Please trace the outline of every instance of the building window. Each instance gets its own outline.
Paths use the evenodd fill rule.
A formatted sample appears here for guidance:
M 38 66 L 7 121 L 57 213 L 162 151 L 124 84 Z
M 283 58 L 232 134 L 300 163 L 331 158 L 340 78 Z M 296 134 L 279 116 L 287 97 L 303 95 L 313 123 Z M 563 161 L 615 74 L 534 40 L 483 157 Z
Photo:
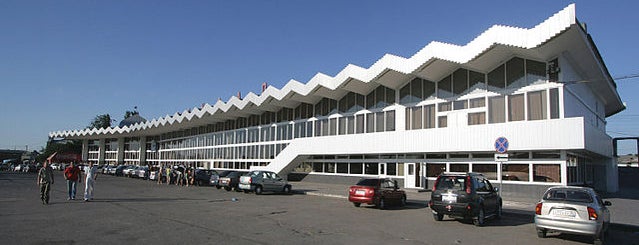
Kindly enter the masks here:
M 348 169 L 348 165 L 350 164 L 347 163 L 337 163 L 337 173 L 342 173 L 347 174 L 349 173 Z
M 471 71 L 469 71 L 469 92 L 478 91 L 485 91 L 485 86 L 486 88 L 485 81 L 485 75 L 482 73 Z
M 438 118 L 438 122 L 439 128 L 443 128 L 447 127 L 447 116 L 439 116 Z
M 550 100 L 550 118 L 552 119 L 556 119 L 560 117 L 559 112 L 559 90 L 556 88 L 554 88 L 549 90 Z
M 385 119 L 384 112 L 378 112 L 373 114 L 375 114 L 375 131 L 378 132 L 383 132 L 385 128 L 384 121 Z
M 529 181 L 529 165 L 527 164 L 503 164 L 502 167 L 502 180 L 517 181 Z
M 468 113 L 468 125 L 476 125 L 485 124 L 485 112 L 480 112 L 476 113 Z
M 422 127 L 422 108 L 423 107 L 420 106 L 412 108 L 412 129 L 421 129 Z
M 460 95 L 468 91 L 468 70 L 464 69 L 459 69 L 454 72 L 453 73 L 453 91 L 455 95 Z
M 375 129 L 374 124 L 375 126 L 374 114 L 372 113 L 368 113 L 370 114 L 366 114 L 366 131 L 367 133 L 371 133 L 375 132 Z
M 378 164 L 376 163 L 365 163 L 365 174 L 372 175 L 377 175 L 379 170 Z
M 542 120 L 547 118 L 547 114 L 546 91 L 537 91 L 528 93 L 528 120 Z
M 435 128 L 435 105 L 427 105 L 423 107 L 423 120 L 424 128 Z
M 502 123 L 506 121 L 506 104 L 505 102 L 506 100 L 504 96 L 498 96 L 496 97 L 492 97 L 488 98 L 488 111 L 489 115 L 488 119 L 488 123 Z
M 442 173 L 446 171 L 446 164 L 434 163 L 428 163 L 427 166 L 427 177 L 437 177 Z
M 389 111 L 387 111 L 385 112 L 386 120 L 386 125 L 385 130 L 388 131 L 395 131 L 395 111 L 393 110 Z
M 347 117 L 341 117 L 338 119 L 339 127 L 339 131 L 338 129 L 339 135 L 342 135 L 346 134 L 347 130 Z
M 559 164 L 533 164 L 533 181 L 536 182 L 557 182 L 557 183 L 561 182 L 561 169 Z
M 473 170 L 471 171 L 481 173 L 487 178 L 491 180 L 497 180 L 497 164 L 473 164 L 472 166 Z
M 526 85 L 525 74 L 524 59 L 516 57 L 509 60 L 506 64 L 506 79 L 507 87 L 511 88 L 514 87 L 522 87 Z
M 452 109 L 452 103 L 450 102 L 442 102 L 444 103 L 439 103 L 438 106 L 438 111 L 441 112 L 451 111 Z
M 365 126 L 364 118 L 364 114 L 358 114 L 360 115 L 356 115 L 356 133 L 364 133 L 364 124 Z
M 386 174 L 389 175 L 393 176 L 397 175 L 397 163 L 386 163 Z
M 508 120 L 511 121 L 520 121 L 525 120 L 524 113 L 524 96 L 523 94 L 520 94 L 516 95 L 510 95 L 508 99 Z
M 488 85 L 489 91 L 498 91 L 504 88 L 505 88 L 505 67 L 503 64 L 498 67 L 493 70 L 493 71 L 489 72 L 487 76 L 488 78 Z
M 478 108 L 485 107 L 485 98 L 481 97 L 483 98 L 470 99 L 469 102 L 469 104 L 470 108 Z
M 530 60 L 526 60 L 526 76 L 527 84 L 534 84 L 545 83 L 546 81 L 546 63 Z
M 363 164 L 361 163 L 350 163 L 350 169 L 349 173 L 352 174 L 362 174 L 363 168 Z
M 313 172 L 321 173 L 324 172 L 324 163 L 316 162 L 314 163 L 313 164 Z
M 469 165 L 467 164 L 450 164 L 450 172 L 469 172 Z

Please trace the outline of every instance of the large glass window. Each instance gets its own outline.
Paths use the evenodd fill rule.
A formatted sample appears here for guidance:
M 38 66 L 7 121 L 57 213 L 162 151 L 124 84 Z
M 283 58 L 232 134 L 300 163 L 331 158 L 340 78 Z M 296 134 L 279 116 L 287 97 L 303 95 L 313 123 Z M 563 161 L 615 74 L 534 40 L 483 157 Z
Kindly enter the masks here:
M 375 132 L 375 125 L 374 114 L 372 113 L 368 113 L 370 114 L 366 114 L 366 131 L 367 133 L 371 133 Z
M 545 83 L 546 79 L 546 63 L 530 60 L 526 60 L 526 76 L 527 84 L 532 84 Z
M 362 174 L 363 172 L 363 164 L 361 163 L 350 163 L 350 174 Z
M 420 106 L 416 107 L 413 107 L 412 110 L 412 129 L 421 129 L 422 127 L 422 107 Z
M 552 90 L 551 88 L 549 92 L 550 96 L 550 117 L 551 119 L 555 119 L 559 118 L 559 91 L 557 88 L 553 88 Z
M 377 175 L 379 170 L 378 163 L 366 163 L 364 164 L 365 168 L 365 174 L 372 175 Z
M 485 124 L 485 112 L 479 112 L 475 113 L 468 113 L 468 125 L 474 125 Z
M 471 71 L 469 71 L 469 90 L 470 92 L 477 91 L 485 91 L 485 86 L 486 88 L 485 81 L 485 75 L 482 73 Z
M 384 116 L 384 112 L 379 112 L 375 113 L 375 129 L 376 127 L 375 131 L 378 132 L 383 132 L 385 128 L 384 122 L 385 118 Z
M 521 87 L 526 85 L 525 77 L 525 73 L 524 60 L 520 58 L 516 57 L 506 62 L 506 77 L 507 87 Z
M 541 120 L 547 118 L 546 107 L 547 109 L 546 96 L 546 91 L 538 91 L 534 92 L 528 92 L 528 120 Z
M 505 97 L 503 96 L 498 96 L 496 97 L 492 97 L 488 98 L 489 104 L 489 123 L 501 123 L 505 122 Z
M 435 105 L 425 105 L 423 109 L 423 120 L 424 128 L 435 128 L 436 124 L 435 123 Z
M 427 166 L 427 177 L 436 177 L 440 175 L 442 173 L 446 171 L 446 164 L 436 163 L 428 163 Z
M 348 165 L 350 164 L 346 163 L 337 163 L 337 173 L 342 173 L 347 174 L 348 172 Z
M 438 126 L 439 128 L 443 128 L 447 127 L 447 116 L 439 116 L 438 119 Z
M 393 176 L 397 175 L 397 163 L 386 163 L 386 174 L 389 175 Z
M 388 131 L 395 131 L 395 111 L 391 110 L 392 111 L 386 111 L 385 113 L 386 119 L 385 130 Z
M 347 120 L 347 134 L 354 134 L 355 126 L 355 117 L 353 116 L 349 116 Z
M 561 182 L 561 169 L 559 164 L 533 164 L 533 181 L 536 182 Z
M 440 98 L 447 98 L 452 96 L 453 95 L 452 80 L 451 76 L 448 76 L 438 82 L 437 87 L 438 85 L 438 91 L 437 96 Z
M 339 135 L 343 135 L 346 134 L 347 126 L 346 128 L 347 122 L 347 117 L 341 117 L 337 120 L 339 120 Z
M 468 172 L 469 170 L 469 165 L 467 164 L 450 164 L 450 172 Z
M 504 72 L 505 74 L 505 67 L 502 63 L 502 65 L 496 68 L 492 71 L 488 73 L 488 87 L 490 91 L 497 91 L 502 89 L 505 88 L 505 77 Z
M 502 171 L 502 179 L 504 180 L 515 181 L 529 181 L 529 165 L 527 164 L 506 164 L 502 165 L 503 170 Z
M 464 69 L 457 69 L 453 74 L 453 90 L 455 95 L 460 95 L 467 91 L 468 89 L 468 70 Z
M 365 126 L 364 128 L 365 123 L 364 118 L 364 114 L 358 114 L 360 115 L 356 115 L 356 133 L 362 133 L 366 132 L 364 130 Z
M 524 116 L 525 109 L 524 108 L 524 96 L 523 94 L 519 94 L 517 95 L 510 95 L 509 98 L 508 103 L 509 101 L 508 108 L 508 117 L 509 121 L 521 121 L 525 119 Z
M 472 166 L 473 170 L 471 171 L 481 173 L 486 177 L 491 180 L 497 180 L 497 164 L 473 164 Z

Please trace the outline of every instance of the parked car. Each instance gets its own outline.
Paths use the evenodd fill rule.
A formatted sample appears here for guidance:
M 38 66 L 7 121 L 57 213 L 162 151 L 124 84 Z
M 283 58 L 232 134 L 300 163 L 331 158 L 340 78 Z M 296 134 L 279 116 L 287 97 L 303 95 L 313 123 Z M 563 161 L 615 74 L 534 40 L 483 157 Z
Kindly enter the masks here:
M 130 177 L 132 177 L 133 173 L 136 169 L 136 166 L 132 165 L 131 165 L 127 166 L 127 167 L 123 169 L 122 174 L 123 172 L 123 176 Z
M 445 215 L 454 218 L 471 219 L 476 226 L 484 226 L 486 218 L 501 218 L 502 212 L 502 199 L 499 195 L 498 188 L 494 188 L 488 179 L 484 177 L 481 173 L 455 173 L 447 172 L 439 175 L 434 184 L 429 205 L 436 221 L 441 221 Z
M 194 174 L 194 183 L 192 184 L 199 186 L 205 185 L 209 185 L 211 177 L 211 175 L 215 172 L 217 172 L 215 170 L 201 169 L 195 169 Z
M 124 165 L 119 165 L 116 169 L 114 175 L 117 176 L 125 176 L 124 170 L 127 169 L 129 169 L 130 166 Z
M 591 188 L 587 187 L 565 186 L 556 186 L 548 189 L 543 196 L 540 202 L 536 204 L 535 213 L 535 225 L 538 237 L 545 238 L 548 232 L 557 232 L 584 235 L 593 237 L 595 244 L 602 244 L 610 223 L 610 213 L 607 206 L 613 205 L 609 201 L 605 201 Z
M 282 192 L 288 194 L 290 193 L 292 188 L 290 184 L 285 180 L 275 173 L 268 171 L 252 171 L 240 177 L 239 181 L 238 188 L 246 193 L 253 192 L 258 195 L 262 194 L 264 191 L 273 192 Z
M 149 176 L 150 171 L 148 166 L 138 166 L 135 171 L 136 176 L 134 177 L 142 179 L 147 179 Z
M 405 206 L 406 202 L 406 194 L 404 190 L 399 189 L 398 185 L 396 180 L 385 178 L 362 178 L 354 185 L 349 188 L 349 195 L 348 200 L 356 207 L 360 207 L 361 203 L 372 205 L 374 205 L 380 209 L 385 209 L 389 204 L 393 204 L 401 206 Z
M 237 190 L 235 191 L 240 191 L 238 187 L 240 176 L 241 176 L 247 173 L 246 172 L 236 171 L 231 171 L 231 172 L 226 175 L 227 176 L 221 177 L 219 179 L 219 186 L 224 188 L 226 191 L 230 191 L 233 189 Z
M 218 189 L 222 188 L 221 187 L 219 183 L 219 178 L 224 177 L 233 171 L 223 171 L 219 173 L 212 173 L 211 175 L 209 184 L 212 186 L 214 186 Z

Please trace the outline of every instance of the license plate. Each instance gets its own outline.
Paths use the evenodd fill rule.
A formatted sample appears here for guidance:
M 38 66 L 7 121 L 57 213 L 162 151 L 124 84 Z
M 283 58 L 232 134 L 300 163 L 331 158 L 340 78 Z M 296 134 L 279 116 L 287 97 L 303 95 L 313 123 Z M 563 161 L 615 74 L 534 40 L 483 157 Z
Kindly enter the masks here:
M 449 195 L 442 195 L 442 201 L 445 202 L 452 203 L 456 203 L 457 199 L 457 196 L 456 195 L 452 195 L 448 194 Z
M 355 194 L 358 195 L 365 195 L 365 190 L 356 190 Z
M 558 217 L 571 218 L 575 218 L 576 216 L 576 212 L 573 210 L 556 209 L 552 211 L 552 215 Z

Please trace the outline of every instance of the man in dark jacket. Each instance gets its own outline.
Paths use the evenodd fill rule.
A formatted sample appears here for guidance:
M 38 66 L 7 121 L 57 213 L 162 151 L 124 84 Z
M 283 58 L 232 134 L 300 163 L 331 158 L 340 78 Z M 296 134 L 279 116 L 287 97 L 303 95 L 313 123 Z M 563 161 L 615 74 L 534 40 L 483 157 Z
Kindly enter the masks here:
M 37 180 L 37 184 L 39 185 L 40 189 L 40 194 L 41 200 L 43 204 L 47 204 L 49 203 L 50 195 L 49 196 L 51 186 L 54 182 L 54 177 L 53 170 L 46 161 L 43 163 L 43 167 L 39 170 Z

